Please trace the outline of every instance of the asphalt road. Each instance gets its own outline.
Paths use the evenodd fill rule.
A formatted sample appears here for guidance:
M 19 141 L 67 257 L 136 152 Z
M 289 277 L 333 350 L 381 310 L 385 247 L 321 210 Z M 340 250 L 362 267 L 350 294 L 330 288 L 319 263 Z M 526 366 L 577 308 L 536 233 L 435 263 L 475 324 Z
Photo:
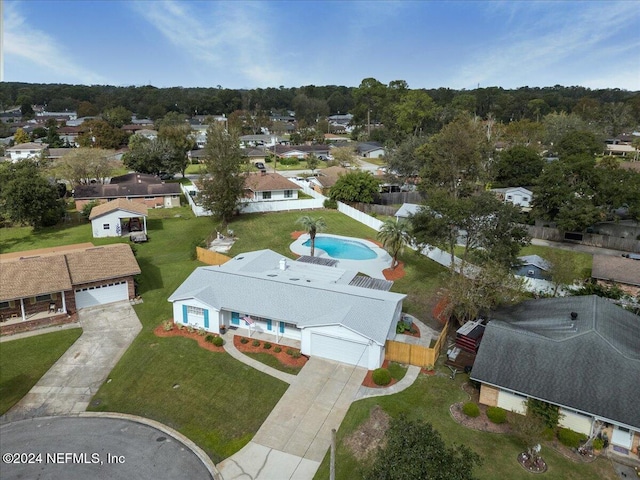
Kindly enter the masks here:
M 48 417 L 18 421 L 0 426 L 0 479 L 5 480 L 29 479 L 66 480 L 117 480 L 212 479 L 210 472 L 194 452 L 169 434 L 147 425 L 124 419 L 99 417 Z

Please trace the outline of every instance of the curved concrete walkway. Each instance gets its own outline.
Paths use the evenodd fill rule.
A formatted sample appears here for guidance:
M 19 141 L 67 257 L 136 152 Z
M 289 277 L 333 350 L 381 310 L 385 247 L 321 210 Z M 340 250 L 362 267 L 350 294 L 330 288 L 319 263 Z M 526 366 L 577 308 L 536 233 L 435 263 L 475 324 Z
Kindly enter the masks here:
M 85 411 L 90 401 L 116 364 L 140 331 L 142 327 L 136 314 L 129 302 L 120 302 L 107 305 L 83 309 L 78 312 L 79 323 L 83 329 L 83 333 L 75 342 L 41 378 L 31 390 L 8 412 L 0 418 L 0 422 L 13 421 L 26 418 L 73 414 Z
M 400 381 L 395 384 L 385 388 L 373 388 L 362 386 L 359 389 L 354 400 L 358 400 L 366 398 L 390 395 L 403 391 L 412 385 L 418 377 L 418 376 L 422 368 L 415 366 L 409 366 L 405 375 Z

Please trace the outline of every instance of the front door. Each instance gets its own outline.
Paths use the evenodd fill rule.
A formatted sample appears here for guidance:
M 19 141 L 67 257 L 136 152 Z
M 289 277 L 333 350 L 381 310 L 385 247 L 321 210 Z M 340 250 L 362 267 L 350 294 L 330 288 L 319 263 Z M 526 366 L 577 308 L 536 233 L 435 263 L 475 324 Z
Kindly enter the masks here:
M 240 324 L 240 314 L 237 312 L 232 312 L 231 315 L 231 324 L 237 326 L 241 325 Z

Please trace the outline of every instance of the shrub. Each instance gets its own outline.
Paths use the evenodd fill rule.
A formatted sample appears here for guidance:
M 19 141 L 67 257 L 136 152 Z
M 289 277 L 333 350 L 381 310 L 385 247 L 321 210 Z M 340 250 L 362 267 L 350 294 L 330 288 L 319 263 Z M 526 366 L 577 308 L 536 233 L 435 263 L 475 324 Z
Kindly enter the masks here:
M 500 424 L 505 423 L 506 419 L 506 410 L 499 407 L 491 406 L 487 408 L 486 414 L 490 421 L 496 424 Z
M 168 332 L 172 330 L 174 325 L 173 321 L 169 320 L 165 320 L 163 323 L 163 330 Z
M 240 340 L 241 343 L 243 344 L 247 344 L 249 341 L 250 340 L 245 337 L 242 337 Z
M 210 334 L 205 336 L 205 341 L 209 343 L 214 343 L 214 336 Z
M 403 322 L 398 322 L 397 325 L 396 329 L 396 333 L 401 334 L 405 332 L 407 328 L 406 329 L 406 324 Z
M 263 348 L 266 349 L 270 349 L 272 346 L 272 344 L 268 342 L 266 342 L 263 344 Z
M 182 331 L 184 328 L 185 327 L 181 324 L 177 324 L 177 326 L 178 330 Z
M 301 357 L 301 353 L 298 351 L 293 351 L 292 355 L 291 353 L 292 358 L 297 359 Z
M 372 378 L 373 382 L 377 385 L 384 386 L 390 383 L 392 378 L 390 372 L 385 368 L 378 368 L 373 371 Z
M 595 438 L 593 441 L 593 449 L 596 450 L 602 450 L 604 447 L 604 440 L 601 438 Z
M 273 353 L 280 353 L 282 351 L 281 347 L 277 346 L 276 346 L 273 351 L 275 352 Z
M 555 435 L 555 430 L 552 428 L 547 427 L 543 430 L 542 435 L 542 439 L 546 441 L 550 441 L 554 439 Z
M 215 346 L 220 347 L 222 346 L 224 342 L 222 337 L 218 336 L 216 336 L 213 338 L 213 342 L 212 342 Z
M 579 433 L 567 428 L 559 428 L 557 436 L 559 441 L 564 445 L 571 448 L 577 448 L 588 438 L 583 434 Z
M 294 350 L 290 348 L 287 348 L 286 353 L 287 355 L 292 356 L 294 354 Z
M 298 158 L 283 158 L 279 160 L 279 161 L 281 165 L 299 165 L 299 163 L 300 163 Z
M 463 405 L 462 409 L 464 414 L 469 417 L 474 418 L 479 416 L 480 415 L 480 411 L 479 407 L 476 403 L 472 402 L 468 402 Z
M 253 340 L 252 345 L 252 346 L 256 347 L 260 346 L 260 341 L 258 340 Z
M 333 199 L 329 198 L 327 198 L 323 203 L 324 208 L 329 209 L 336 209 L 338 208 L 337 201 Z
M 185 328 L 187 328 L 187 332 L 190 333 L 190 334 L 195 332 L 195 329 L 193 325 L 189 325 Z
M 202 328 L 199 328 L 198 331 L 198 335 L 201 336 L 205 336 L 207 335 L 207 331 Z

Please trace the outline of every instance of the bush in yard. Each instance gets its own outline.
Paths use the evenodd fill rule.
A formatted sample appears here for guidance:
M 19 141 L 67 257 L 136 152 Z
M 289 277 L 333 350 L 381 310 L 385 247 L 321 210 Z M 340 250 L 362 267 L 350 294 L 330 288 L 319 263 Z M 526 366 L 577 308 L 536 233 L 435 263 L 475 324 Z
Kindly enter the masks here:
M 170 331 L 172 330 L 174 325 L 173 321 L 169 320 L 165 320 L 163 323 L 163 330 L 166 331 Z
M 469 417 L 474 418 L 479 416 L 480 415 L 480 411 L 479 407 L 476 403 L 472 402 L 468 402 L 463 405 L 462 409 L 464 414 Z
M 214 343 L 214 336 L 210 334 L 205 336 L 205 341 L 209 343 Z
M 246 337 L 242 337 L 240 340 L 241 343 L 243 344 L 247 344 L 249 341 Z
M 337 201 L 329 198 L 327 198 L 323 203 L 324 208 L 329 209 L 336 209 L 338 208 Z
M 270 349 L 272 346 L 272 344 L 268 342 L 266 342 L 263 344 L 263 348 L 266 349 Z
M 546 441 L 552 441 L 555 437 L 555 430 L 552 428 L 547 427 L 543 430 L 542 435 L 542 439 Z
M 277 346 L 276 346 L 273 351 L 275 352 L 273 353 L 280 353 L 282 351 L 281 347 Z
M 292 356 L 294 354 L 294 350 L 290 348 L 287 348 L 286 353 L 287 355 Z
M 222 346 L 224 342 L 222 337 L 218 336 L 215 336 L 212 342 L 215 346 L 220 347 Z
M 252 345 L 252 346 L 256 347 L 260 346 L 260 341 L 258 340 L 253 340 Z
M 586 435 L 579 433 L 567 428 L 559 428 L 557 436 L 559 441 L 564 445 L 571 448 L 577 448 L 587 439 Z
M 298 158 L 283 158 L 279 160 L 279 161 L 281 165 L 299 165 L 299 163 L 300 163 Z
M 491 406 L 487 408 L 486 413 L 490 421 L 496 424 L 500 424 L 505 423 L 506 419 L 506 410 L 499 407 Z
M 604 440 L 601 438 L 595 438 L 593 441 L 593 449 L 596 450 L 602 450 L 604 447 Z
M 385 368 L 378 368 L 373 371 L 372 378 L 373 382 L 377 385 L 384 386 L 390 383 L 392 378 L 390 372 Z
M 293 351 L 292 356 L 291 354 L 292 358 L 297 359 L 301 357 L 301 353 L 298 351 Z

